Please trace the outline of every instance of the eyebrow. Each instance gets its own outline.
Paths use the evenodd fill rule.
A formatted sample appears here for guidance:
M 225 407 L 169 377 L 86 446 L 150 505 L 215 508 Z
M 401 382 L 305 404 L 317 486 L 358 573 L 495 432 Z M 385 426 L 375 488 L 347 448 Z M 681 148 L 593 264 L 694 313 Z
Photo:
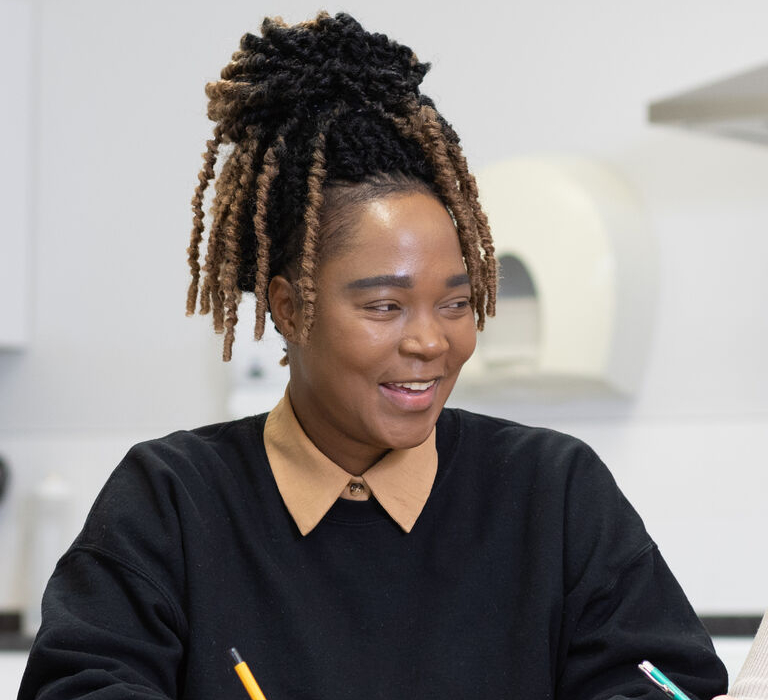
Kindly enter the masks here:
M 356 280 L 347 284 L 346 288 L 351 290 L 366 289 L 377 287 L 396 287 L 408 289 L 413 287 L 413 280 L 411 276 L 405 275 L 380 275 Z M 446 279 L 446 286 L 451 288 L 471 283 L 469 277 L 466 273 L 454 275 Z
M 468 274 L 464 273 L 449 277 L 445 285 L 449 287 L 454 287 L 461 286 L 466 284 L 470 284 L 470 279 Z

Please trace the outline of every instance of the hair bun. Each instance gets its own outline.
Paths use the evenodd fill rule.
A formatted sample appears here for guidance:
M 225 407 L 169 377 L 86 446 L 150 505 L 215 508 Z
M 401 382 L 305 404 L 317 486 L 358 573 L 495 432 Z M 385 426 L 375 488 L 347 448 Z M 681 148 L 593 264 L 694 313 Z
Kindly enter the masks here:
M 371 105 L 396 114 L 403 113 L 404 105 L 419 99 L 419 86 L 430 67 L 429 63 L 421 63 L 410 48 L 392 41 L 382 34 L 366 32 L 354 18 L 343 12 L 333 17 L 322 11 L 313 21 L 288 26 L 279 18 L 264 18 L 261 37 L 248 33 L 242 37 L 239 50 L 234 53 L 231 62 L 221 71 L 221 79 L 205 86 L 209 98 L 208 117 L 221 123 L 225 139 L 237 141 L 249 125 L 268 126 L 269 122 L 283 120 L 290 115 L 298 116 L 307 111 L 313 114 L 334 108 L 359 110 Z

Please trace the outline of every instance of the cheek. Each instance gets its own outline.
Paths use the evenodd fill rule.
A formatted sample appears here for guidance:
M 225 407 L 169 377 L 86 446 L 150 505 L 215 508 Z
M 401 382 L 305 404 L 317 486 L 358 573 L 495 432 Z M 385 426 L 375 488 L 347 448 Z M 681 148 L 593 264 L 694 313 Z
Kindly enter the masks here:
M 452 343 L 453 351 L 453 356 L 456 363 L 461 365 L 469 359 L 475 350 L 477 339 L 477 332 L 473 316 L 454 336 Z
M 350 370 L 368 374 L 372 371 L 378 371 L 397 346 L 397 335 L 384 324 L 364 324 L 340 321 L 325 327 L 322 332 L 323 338 L 317 347 L 323 347 L 319 360 L 335 367 L 337 371 L 342 371 L 348 375 Z
M 374 354 L 385 351 L 397 346 L 402 330 L 396 323 L 365 320 L 353 317 L 335 325 L 333 331 L 335 338 L 343 337 L 349 346 L 355 345 L 362 354 Z

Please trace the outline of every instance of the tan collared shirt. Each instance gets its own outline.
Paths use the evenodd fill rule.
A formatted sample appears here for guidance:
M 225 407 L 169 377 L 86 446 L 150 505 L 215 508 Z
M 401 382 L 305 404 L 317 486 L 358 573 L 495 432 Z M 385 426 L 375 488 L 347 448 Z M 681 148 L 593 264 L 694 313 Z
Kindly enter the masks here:
M 303 536 L 309 533 L 320 521 L 339 497 L 355 500 L 367 500 L 372 494 L 390 516 L 405 532 L 409 532 L 423 509 L 433 485 L 437 470 L 437 455 L 434 429 L 425 442 L 413 448 L 389 451 L 361 476 L 353 476 L 324 455 L 307 436 L 296 418 L 286 389 L 285 395 L 267 417 L 264 432 L 264 442 L 269 462 L 282 499 Z

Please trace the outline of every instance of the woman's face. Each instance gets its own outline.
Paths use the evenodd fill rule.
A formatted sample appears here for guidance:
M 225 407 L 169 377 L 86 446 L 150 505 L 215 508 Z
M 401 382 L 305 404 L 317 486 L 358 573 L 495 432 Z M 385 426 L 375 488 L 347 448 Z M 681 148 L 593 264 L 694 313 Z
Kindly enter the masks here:
M 271 308 L 281 329 L 289 341 L 290 395 L 297 417 L 310 438 L 324 454 L 351 473 L 361 473 L 387 450 L 417 446 L 428 437 L 464 363 L 474 351 L 476 339 L 475 317 L 469 304 L 470 288 L 455 227 L 445 207 L 436 198 L 419 192 L 373 200 L 361 207 L 340 250 L 321 262 L 317 271 L 315 317 L 308 341 L 302 345 L 290 342 L 301 327 L 301 310 L 294 302 L 286 303 L 291 287 L 280 277 L 270 285 Z

